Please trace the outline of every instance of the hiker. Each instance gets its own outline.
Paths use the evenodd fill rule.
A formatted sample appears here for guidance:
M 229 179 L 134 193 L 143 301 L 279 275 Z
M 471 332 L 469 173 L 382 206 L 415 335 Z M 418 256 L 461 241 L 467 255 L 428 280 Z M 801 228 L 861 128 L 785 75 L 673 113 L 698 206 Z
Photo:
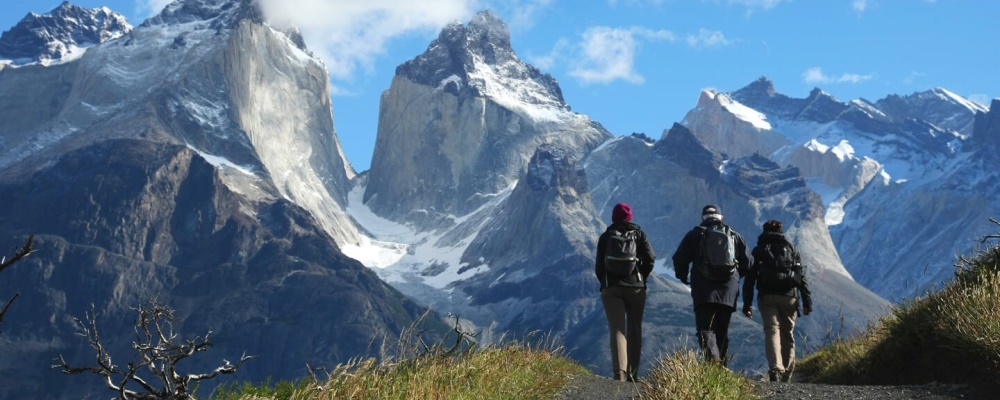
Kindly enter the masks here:
M 640 360 L 642 340 L 642 321 L 646 298 L 646 280 L 653 268 L 655 255 L 645 234 L 638 225 L 632 223 L 632 211 L 627 203 L 619 203 L 614 206 L 612 213 L 612 223 L 600 237 L 598 241 L 596 254 L 595 273 L 600 283 L 600 295 L 608 322 L 610 334 L 610 347 L 613 376 L 616 380 L 634 382 L 637 377 Z
M 811 295 L 799 254 L 784 235 L 781 221 L 771 220 L 764 223 L 756 245 L 752 251 L 754 262 L 747 274 L 743 286 L 743 313 L 750 319 L 753 315 L 752 310 L 754 287 L 758 292 L 758 308 L 762 317 L 765 337 L 765 354 L 769 365 L 768 376 L 770 381 L 789 382 L 795 365 L 795 345 L 793 332 L 800 305 L 802 315 L 809 315 L 812 310 Z
M 739 280 L 749 268 L 753 260 L 741 235 L 723 223 L 724 218 L 719 207 L 714 204 L 703 207 L 701 218 L 703 222 L 688 232 L 682 240 L 672 257 L 676 278 L 691 288 L 698 341 L 706 359 L 720 363 L 725 367 L 728 362 L 728 331 L 732 315 L 736 310 L 739 293 Z

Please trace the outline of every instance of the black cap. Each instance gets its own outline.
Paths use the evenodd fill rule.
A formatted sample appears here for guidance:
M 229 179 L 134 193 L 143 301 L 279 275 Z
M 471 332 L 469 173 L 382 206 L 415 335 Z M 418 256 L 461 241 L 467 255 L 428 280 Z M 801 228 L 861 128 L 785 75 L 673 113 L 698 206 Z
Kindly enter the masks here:
M 719 207 L 715 205 L 706 205 L 702 211 L 702 220 L 704 221 L 710 219 L 722 220 L 723 216 Z

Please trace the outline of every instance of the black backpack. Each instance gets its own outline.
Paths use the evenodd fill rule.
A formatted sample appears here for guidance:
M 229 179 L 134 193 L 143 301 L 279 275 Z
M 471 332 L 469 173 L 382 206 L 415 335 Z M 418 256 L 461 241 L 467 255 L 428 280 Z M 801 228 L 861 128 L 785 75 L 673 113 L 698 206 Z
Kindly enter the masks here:
M 786 293 L 801 285 L 802 279 L 802 270 L 798 256 L 791 244 L 784 242 L 778 243 L 769 243 L 765 245 L 758 264 L 758 289 L 765 292 Z
M 722 224 L 711 227 L 699 226 L 702 236 L 700 246 L 702 260 L 698 264 L 697 268 L 704 277 L 710 280 L 722 282 L 730 280 L 737 269 L 736 248 L 735 240 L 728 226 Z
M 605 250 L 605 269 L 609 274 L 620 277 L 628 277 L 635 274 L 639 260 L 637 256 L 637 245 L 636 240 L 640 231 L 636 230 L 621 231 L 610 227 L 607 230 L 607 238 Z

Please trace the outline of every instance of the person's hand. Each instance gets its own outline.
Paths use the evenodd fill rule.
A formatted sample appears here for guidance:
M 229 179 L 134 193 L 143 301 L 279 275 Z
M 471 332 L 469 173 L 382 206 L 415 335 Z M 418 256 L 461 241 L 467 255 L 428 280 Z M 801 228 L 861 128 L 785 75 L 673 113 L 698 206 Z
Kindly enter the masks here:
M 803 308 L 803 315 L 809 315 L 812 311 L 812 310 L 811 306 L 806 306 L 804 307 Z
M 742 310 L 744 315 L 748 318 L 752 318 L 753 314 L 752 309 L 752 307 L 748 305 L 744 305 L 743 309 Z

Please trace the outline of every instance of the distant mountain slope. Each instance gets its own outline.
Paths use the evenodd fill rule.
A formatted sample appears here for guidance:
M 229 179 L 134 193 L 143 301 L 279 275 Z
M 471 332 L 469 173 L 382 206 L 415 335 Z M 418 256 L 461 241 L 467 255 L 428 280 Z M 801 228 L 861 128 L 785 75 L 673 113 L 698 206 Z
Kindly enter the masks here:
M 999 195 L 994 175 L 997 165 L 983 145 L 990 142 L 987 125 L 975 122 L 989 119 L 990 108 L 939 88 L 906 96 L 892 95 L 873 103 L 862 99 L 844 103 L 817 89 L 804 99 L 794 99 L 775 92 L 771 82 L 764 77 L 732 93 L 705 92 L 697 107 L 686 115 L 684 122 L 702 140 L 732 157 L 760 153 L 782 164 L 798 166 L 812 189 L 821 195 L 826 209 L 825 217 L 845 266 L 860 283 L 886 298 L 898 300 L 915 295 L 951 277 L 951 267 L 954 256 L 967 253 L 971 240 L 988 233 L 990 214 L 999 208 L 995 200 Z

